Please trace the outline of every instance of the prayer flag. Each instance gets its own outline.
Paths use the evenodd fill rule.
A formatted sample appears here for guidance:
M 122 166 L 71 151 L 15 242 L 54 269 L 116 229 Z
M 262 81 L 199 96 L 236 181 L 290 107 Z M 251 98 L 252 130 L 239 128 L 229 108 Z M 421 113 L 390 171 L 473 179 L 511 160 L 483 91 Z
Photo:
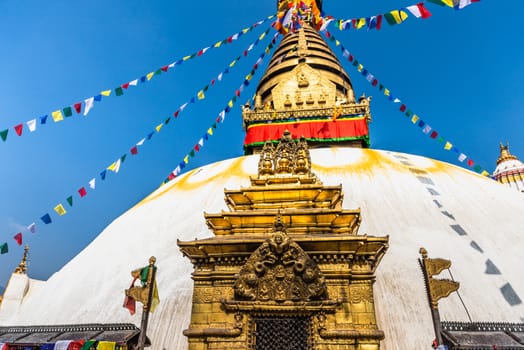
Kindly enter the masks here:
M 138 82 L 138 79 L 136 79 L 134 80 L 129 82 L 129 85 L 132 86 L 137 86 Z
M 489 176 L 489 172 L 485 170 L 483 171 L 482 171 L 481 175 L 484 176 Z
M 63 108 L 63 112 L 65 116 L 66 117 L 71 117 L 72 115 L 72 108 L 68 106 L 68 107 Z
M 107 169 L 108 170 L 112 171 L 116 173 L 118 172 L 121 164 L 121 159 L 118 159 L 118 160 L 110 165 Z
M 407 13 L 401 10 L 395 10 L 388 13 L 384 14 L 384 16 L 388 24 L 392 25 L 399 24 L 406 20 L 408 17 Z
M 0 254 L 4 254 L 8 253 L 8 246 L 7 242 L 6 242 L 1 245 L 0 246 Z
M 98 102 L 102 100 L 102 95 L 100 94 L 95 96 L 94 97 L 94 101 L 97 101 Z
M 195 103 L 196 102 L 195 97 L 192 97 L 189 103 Z
M 482 167 L 479 165 L 475 165 L 474 167 L 474 171 L 478 172 L 476 173 L 481 173 Z
M 103 170 L 100 174 L 101 180 L 105 180 L 107 174 L 107 170 Z
M 43 126 L 44 123 L 45 125 L 48 117 L 48 116 L 49 115 L 45 115 L 40 117 L 40 122 Z
M 70 196 L 66 199 L 70 207 L 71 206 L 72 208 L 73 204 L 73 198 L 74 197 Z
M 130 151 L 130 152 L 132 155 L 136 155 L 138 153 L 138 149 L 137 146 L 133 146 Z
M 146 77 L 149 82 L 152 78 L 154 74 L 154 72 L 151 72 L 147 74 Z
M 402 112 L 405 112 L 406 111 L 406 107 L 405 104 L 401 104 L 400 109 L 398 109 Z
M 108 96 L 110 96 L 111 92 L 111 90 L 104 90 L 106 91 L 101 91 L 100 94 L 107 97 Z
M 89 183 L 90 188 L 94 190 L 96 185 L 96 179 L 94 178 L 90 180 Z
M 87 195 L 87 191 L 86 191 L 85 187 L 83 187 L 79 189 L 78 192 L 81 198 L 85 197 Z
M 116 342 L 108 341 L 98 341 L 98 343 L 96 347 L 99 350 L 115 350 L 116 348 Z
M 50 224 L 52 221 L 50 216 L 47 212 L 45 215 L 41 217 L 41 219 L 44 223 L 45 224 Z
M 423 128 L 422 132 L 426 134 L 427 134 L 431 131 L 431 127 L 429 125 L 425 125 Z M 419 124 L 420 126 L 420 123 Z
M 36 130 L 36 119 L 32 119 L 26 122 L 28 130 L 32 132 Z
M 20 135 L 21 137 L 23 130 L 23 124 L 19 124 L 14 127 L 15 131 L 19 137 Z
M 18 233 L 13 237 L 19 246 L 22 245 L 22 233 L 20 232 Z
M 147 140 L 150 140 L 152 137 L 154 133 L 155 132 L 150 132 L 147 136 Z
M 63 206 L 62 204 L 58 204 L 58 205 L 54 207 L 55 212 L 61 216 L 65 215 L 67 212 Z
M 94 97 L 90 97 L 90 98 L 84 100 L 85 104 L 84 112 L 83 115 L 86 116 L 89 112 L 93 106 L 94 102 Z
M 141 139 L 136 145 L 138 146 L 142 146 L 144 144 L 145 140 L 145 138 Z
M 35 233 L 36 231 L 36 225 L 34 222 L 32 223 L 27 227 L 28 231 L 32 232 L 30 233 Z
M 213 135 L 213 132 L 211 127 L 207 130 L 207 134 L 212 135 Z
M 82 106 L 81 102 L 78 102 L 74 104 L 74 108 L 78 115 L 81 111 L 81 106 Z
M 188 164 L 189 160 L 189 156 L 187 155 L 186 155 L 183 160 L 184 160 L 184 163 L 187 164 Z
M 120 158 L 121 163 L 123 163 L 125 160 L 127 156 L 127 154 L 123 154 Z
M 117 87 L 116 89 L 115 87 L 115 92 L 116 96 L 121 96 L 123 95 L 123 91 L 122 87 Z
M 434 130 L 433 130 L 430 135 L 430 138 L 435 139 L 436 139 L 437 135 L 438 137 L 438 132 L 437 132 Z
M 419 119 L 420 118 L 416 115 L 413 115 L 412 119 L 411 117 L 411 122 L 414 124 L 416 124 Z
M 458 0 L 458 4 L 455 4 L 455 9 L 462 9 L 467 6 L 475 2 L 479 2 L 481 0 Z
M 160 124 L 155 127 L 157 128 L 155 128 L 157 132 L 161 132 L 160 131 L 163 126 L 163 123 Z
M 52 117 L 54 121 L 54 122 L 58 122 L 63 120 L 64 119 L 61 111 L 59 110 L 52 112 Z
M 423 2 L 422 2 L 415 5 L 409 6 L 408 5 L 407 10 L 411 12 L 416 18 L 420 18 L 421 17 L 424 19 L 428 18 L 432 15 L 431 14 L 425 7 Z
M 204 141 L 202 137 L 198 142 L 198 145 L 201 147 L 205 146 L 204 145 Z
M 2 141 L 6 141 L 6 140 L 8 133 L 8 131 L 10 130 L 6 129 L 0 132 L 0 136 L 2 139 Z
M 469 167 L 472 167 L 474 165 L 474 161 L 470 159 L 468 159 L 467 163 Z
M 205 95 L 203 90 L 200 90 L 197 95 L 198 99 L 201 100 L 205 98 Z
M 366 24 L 366 18 L 361 18 L 359 19 L 355 19 L 353 23 L 354 28 L 358 30 L 359 29 L 363 28 Z
M 189 153 L 190 156 L 193 157 L 195 156 L 195 151 L 193 148 Z
M 446 150 L 450 150 L 452 148 L 452 144 L 450 142 L 446 142 L 444 148 Z
M 468 157 L 464 154 L 462 153 L 461 152 L 458 158 L 459 161 L 462 162 Z

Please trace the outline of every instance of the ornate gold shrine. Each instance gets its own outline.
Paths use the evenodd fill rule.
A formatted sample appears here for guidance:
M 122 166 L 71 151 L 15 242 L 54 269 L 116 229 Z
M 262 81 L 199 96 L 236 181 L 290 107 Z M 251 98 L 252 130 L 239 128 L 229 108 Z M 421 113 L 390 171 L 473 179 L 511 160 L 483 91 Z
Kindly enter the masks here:
M 251 187 L 225 191 L 225 200 L 230 210 L 216 214 L 205 214 L 206 222 L 215 235 L 211 238 L 178 243 L 182 253 L 190 259 L 195 269 L 193 275 L 194 285 L 191 323 L 184 333 L 188 338 L 190 350 L 247 349 L 333 349 L 378 350 L 384 335 L 376 323 L 373 293 L 374 273 L 388 246 L 388 237 L 374 237 L 358 234 L 360 210 L 342 210 L 342 186 L 324 186 L 312 172 L 309 150 L 304 140 L 294 141 L 287 132 L 276 146 L 268 141 L 261 151 L 257 177 L 251 177 Z

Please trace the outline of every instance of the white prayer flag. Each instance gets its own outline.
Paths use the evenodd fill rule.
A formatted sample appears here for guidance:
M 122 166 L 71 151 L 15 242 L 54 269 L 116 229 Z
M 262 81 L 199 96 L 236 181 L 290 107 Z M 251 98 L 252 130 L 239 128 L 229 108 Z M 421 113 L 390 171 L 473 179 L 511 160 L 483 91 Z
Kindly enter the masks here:
M 30 132 L 34 132 L 36 129 L 36 119 L 32 119 L 32 120 L 26 122 L 27 126 L 30 131 Z
M 136 79 L 134 80 L 129 82 L 129 85 L 133 86 L 137 86 L 138 82 L 138 79 Z
M 464 154 L 462 153 L 461 153 L 458 158 L 459 161 L 462 162 L 468 157 Z
M 82 115 L 86 116 L 88 116 L 87 115 L 92 107 L 93 107 L 94 101 L 94 97 L 90 97 L 90 98 L 84 100 L 85 103 L 84 114 Z
M 95 189 L 95 184 L 96 180 L 94 177 L 93 179 L 89 181 L 89 185 L 91 189 Z

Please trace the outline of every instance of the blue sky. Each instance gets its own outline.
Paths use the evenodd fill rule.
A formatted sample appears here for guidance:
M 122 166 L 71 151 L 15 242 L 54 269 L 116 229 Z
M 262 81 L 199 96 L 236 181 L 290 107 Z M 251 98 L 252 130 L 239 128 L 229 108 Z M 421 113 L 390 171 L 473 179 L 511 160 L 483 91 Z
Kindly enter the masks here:
M 10 252 L 0 257 L 0 285 L 4 285 L 24 252 L 11 237 L 21 230 L 31 248 L 30 277 L 46 279 L 80 251 L 112 221 L 156 188 L 198 141 L 230 99 L 267 43 L 267 39 L 240 61 L 221 82 L 207 91 L 205 99 L 192 104 L 141 147 L 137 156 L 129 156 L 129 149 L 192 97 L 222 71 L 269 27 L 265 24 L 229 44 L 186 62 L 146 83 L 130 88 L 120 97 L 111 96 L 96 104 L 87 116 L 75 115 L 59 123 L 49 122 L 30 134 L 26 127 L 21 137 L 17 137 L 12 127 L 126 83 L 223 39 L 275 13 L 275 1 L 212 1 L 188 2 L 127 0 L 76 2 L 66 1 L 40 2 L 23 0 L 15 2 L 0 2 L 0 89 L 2 96 L 0 107 L 0 131 L 10 127 L 7 142 L 0 142 L 0 243 L 8 241 Z M 381 31 L 353 30 L 342 32 L 330 25 L 329 30 L 397 97 L 448 140 L 490 172 L 494 169 L 500 141 L 509 141 L 512 152 L 524 160 L 524 138 L 521 118 L 524 114 L 524 50 L 520 36 L 524 2 L 517 0 L 500 2 L 485 0 L 458 11 L 426 3 L 433 16 L 426 20 L 410 18 L 403 24 L 392 26 L 384 23 Z M 371 147 L 423 155 L 459 165 L 457 154 L 443 150 L 441 144 L 424 135 L 399 112 L 398 108 L 367 83 L 347 61 L 343 62 L 358 94 L 372 95 Z M 239 105 L 236 106 L 185 170 L 242 154 L 243 133 Z M 324 12 L 337 18 L 345 19 L 371 16 L 407 6 L 417 2 L 388 0 L 360 1 L 324 0 Z M 126 152 L 127 157 L 118 174 L 109 174 L 104 182 L 97 175 Z M 94 177 L 98 177 L 96 189 L 81 200 L 76 191 Z M 241 104 L 252 96 L 263 70 L 259 70 L 240 98 Z M 69 213 L 59 218 L 52 208 L 62 202 Z M 46 213 L 52 214 L 53 223 L 44 227 L 39 218 Z M 37 222 L 37 234 L 22 229 L 33 222 Z M 69 208 L 65 198 L 74 196 L 73 208 Z M 340 49 L 332 47 L 341 60 Z

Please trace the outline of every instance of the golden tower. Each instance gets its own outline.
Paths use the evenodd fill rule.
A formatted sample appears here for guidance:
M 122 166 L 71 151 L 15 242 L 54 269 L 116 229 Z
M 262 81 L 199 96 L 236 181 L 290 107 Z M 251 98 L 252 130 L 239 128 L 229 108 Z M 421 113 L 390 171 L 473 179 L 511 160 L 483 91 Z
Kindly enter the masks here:
M 509 143 L 505 147 L 501 142 L 500 147 L 500 155 L 496 162 L 497 166 L 493 174 L 494 179 L 499 182 L 507 185 L 521 192 L 524 192 L 524 164 L 517 157 L 510 153 L 509 148 Z
M 215 237 L 178 243 L 183 255 L 189 258 L 194 266 L 193 278 L 194 282 L 191 321 L 184 333 L 188 340 L 190 350 L 233 349 L 277 350 L 284 349 L 309 350 L 338 349 L 378 350 L 385 334 L 377 327 L 373 291 L 376 270 L 388 246 L 388 237 L 359 236 L 360 210 L 342 209 L 343 194 L 341 186 L 325 186 L 311 170 L 310 147 L 328 146 L 335 143 L 358 147 L 368 146 L 369 99 L 364 97 L 356 101 L 350 79 L 330 49 L 314 28 L 321 4 L 317 1 L 279 1 L 280 18 L 289 18 L 289 11 L 295 11 L 297 6 L 309 6 L 302 9 L 301 28 L 289 31 L 283 38 L 258 86 L 254 105 L 246 104 L 242 112 L 246 136 L 244 145 L 246 153 L 259 153 L 258 174 L 250 179 L 250 187 L 224 191 L 228 211 L 204 216 Z

